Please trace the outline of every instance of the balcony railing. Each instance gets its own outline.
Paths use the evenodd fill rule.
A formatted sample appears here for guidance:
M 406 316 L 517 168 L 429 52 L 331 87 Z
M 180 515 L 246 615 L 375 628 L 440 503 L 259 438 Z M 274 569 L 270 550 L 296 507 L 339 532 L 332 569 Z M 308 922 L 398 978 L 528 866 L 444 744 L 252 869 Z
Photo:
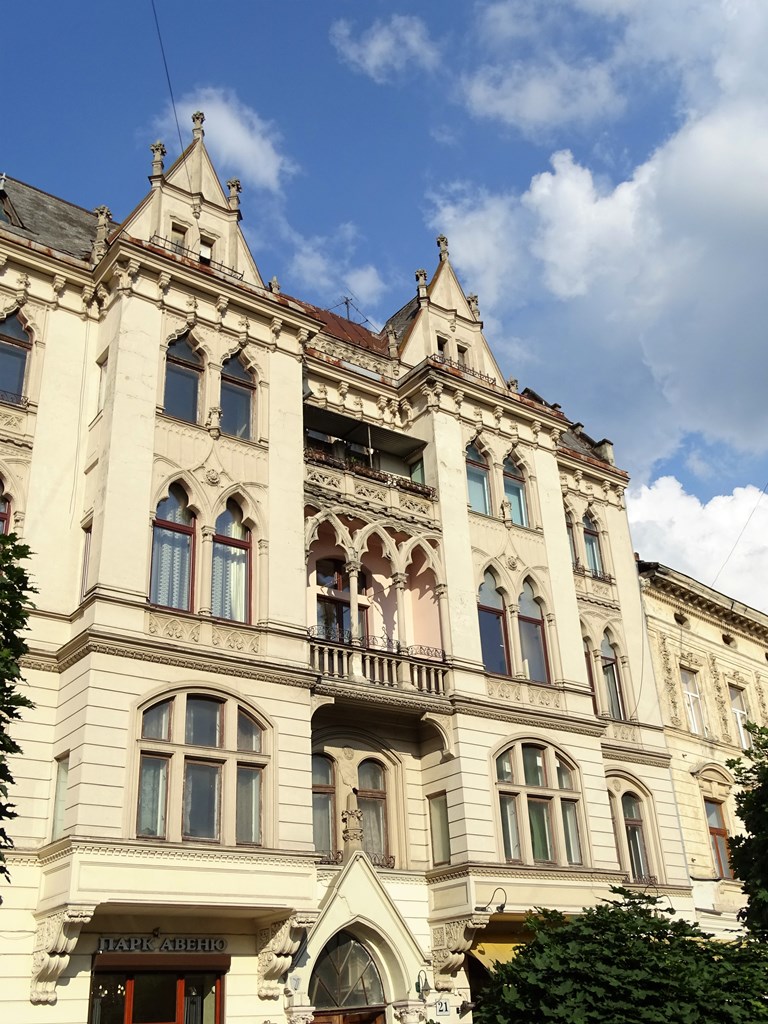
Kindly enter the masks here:
M 243 279 L 243 273 L 212 259 L 208 260 L 202 260 L 199 252 L 163 236 L 154 233 L 149 242 L 154 245 L 193 261 L 207 266 L 237 280 Z
M 591 578 L 597 581 L 612 584 L 615 578 L 610 574 L 593 570 L 585 566 L 577 559 L 573 564 L 573 572 L 577 575 Z
M 0 403 L 8 404 L 27 409 L 29 402 L 28 398 L 26 396 L 14 393 L 8 391 L 0 390 Z
M 381 687 L 397 689 L 411 689 L 423 694 L 444 695 L 448 670 L 443 649 L 422 645 L 403 646 L 391 637 L 353 637 L 349 631 L 315 626 L 308 630 L 310 641 L 310 660 L 312 668 L 326 678 L 354 681 L 358 677 L 362 681 Z
M 436 353 L 429 356 L 431 362 L 458 370 L 464 374 L 468 375 L 492 385 L 496 385 L 496 378 L 490 375 L 474 369 L 461 362 L 448 357 L 441 353 Z
M 304 451 L 304 457 L 306 462 L 327 466 L 380 482 L 388 486 L 393 486 L 400 490 L 409 492 L 432 499 L 435 495 L 435 489 L 429 486 L 418 483 L 407 477 L 377 470 L 356 459 L 343 459 L 329 454 L 321 449 L 306 447 Z

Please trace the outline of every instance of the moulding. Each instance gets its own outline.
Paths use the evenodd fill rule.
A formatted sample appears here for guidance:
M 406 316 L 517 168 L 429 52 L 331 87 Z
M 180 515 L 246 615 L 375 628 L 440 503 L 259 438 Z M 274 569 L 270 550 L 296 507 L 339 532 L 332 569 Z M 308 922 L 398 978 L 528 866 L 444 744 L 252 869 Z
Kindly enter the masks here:
M 543 729 L 555 729 L 567 732 L 597 737 L 602 737 L 605 732 L 605 726 L 601 724 L 593 724 L 583 721 L 577 722 L 557 711 L 542 718 L 542 707 L 531 708 L 530 712 L 523 706 L 516 710 L 498 706 L 490 707 L 485 703 L 481 705 L 472 703 L 469 697 L 451 697 L 454 713 L 465 714 L 475 717 L 528 725 Z
M 81 840 L 77 837 L 69 837 L 47 855 L 42 849 L 35 860 L 40 866 L 45 867 L 74 856 L 102 857 L 111 861 L 119 858 L 131 860 L 191 861 L 249 865 L 254 871 L 260 867 L 291 866 L 298 870 L 304 868 L 308 873 L 312 873 L 315 851 L 305 853 L 300 851 L 290 854 L 250 847 L 247 852 L 219 846 L 203 848 L 160 840 L 151 845 L 143 841 L 123 840 Z
M 672 759 L 672 755 L 661 753 L 652 753 L 635 749 L 631 750 L 616 745 L 603 739 L 601 746 L 604 757 L 616 760 L 647 765 L 664 768 L 668 768 Z
M 505 863 L 470 863 L 450 867 L 433 869 L 427 873 L 427 880 L 429 884 L 446 881 L 451 881 L 473 877 L 500 877 L 530 879 L 562 880 L 592 884 L 615 884 L 623 880 L 625 873 L 617 869 L 537 867 L 530 865 L 517 865 Z
M 359 684 L 352 682 L 333 682 L 327 680 L 316 683 L 312 693 L 363 701 L 367 703 L 423 713 L 433 711 L 448 715 L 452 713 L 449 699 L 443 696 L 419 696 L 419 692 L 414 690 L 381 688 L 374 684 Z

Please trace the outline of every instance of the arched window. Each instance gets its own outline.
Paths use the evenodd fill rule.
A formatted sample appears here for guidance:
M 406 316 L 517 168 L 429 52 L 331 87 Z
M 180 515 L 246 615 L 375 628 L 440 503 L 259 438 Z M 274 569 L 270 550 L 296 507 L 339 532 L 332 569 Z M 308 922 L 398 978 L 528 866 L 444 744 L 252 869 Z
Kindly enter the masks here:
M 567 534 L 572 564 L 575 569 L 579 564 L 579 560 L 576 549 L 573 518 L 570 512 L 566 512 L 565 517 Z
M 613 791 L 609 790 L 609 796 L 614 836 L 619 864 L 633 882 L 646 884 L 656 880 L 651 855 L 651 834 L 653 824 L 648 799 L 641 795 L 631 780 L 616 777 L 609 780 Z
M 588 568 L 591 573 L 596 576 L 603 576 L 604 572 L 600 544 L 599 531 L 596 523 L 588 512 L 582 519 L 586 555 Z
M 513 459 L 507 458 L 503 465 L 503 474 L 505 499 L 509 504 L 509 515 L 512 522 L 517 525 L 528 526 L 528 519 L 525 488 L 525 480 L 522 471 Z
M 0 478 L 0 534 L 7 534 L 11 532 L 11 505 L 10 500 L 6 494 L 3 481 Z
M 384 768 L 376 760 L 368 759 L 361 762 L 358 769 L 358 807 L 362 811 L 363 841 L 363 849 L 375 863 L 388 857 L 388 844 L 386 798 L 386 780 Z
M 260 845 L 262 841 L 262 775 L 267 763 L 263 750 L 263 729 L 250 713 L 233 700 L 195 693 L 182 693 L 156 702 L 142 712 L 139 746 L 139 775 L 137 809 L 137 837 L 172 840 L 211 841 L 229 844 Z
M 642 812 L 642 803 L 639 797 L 634 793 L 629 792 L 623 794 L 621 801 L 623 818 L 629 856 L 631 876 L 636 881 L 646 878 L 650 875 L 643 827 Z
M 31 341 L 29 336 L 17 314 L 13 314 L 0 322 L 0 401 L 15 405 L 25 404 L 23 397 L 27 358 L 31 348 Z
M 533 588 L 529 581 L 525 581 L 519 600 L 519 627 L 522 656 L 527 665 L 529 679 L 535 681 L 549 683 L 550 679 L 543 616 L 540 604 L 535 596 Z
M 580 836 L 581 824 L 580 797 L 577 772 L 559 753 L 550 747 L 536 743 L 523 742 L 511 746 L 496 758 L 496 776 L 500 807 L 502 838 L 506 861 L 529 863 L 556 863 L 574 865 L 584 863 Z
M 733 878 L 728 847 L 728 833 L 726 829 L 722 802 L 706 799 L 704 801 L 713 859 L 713 864 L 717 877 L 727 879 Z
M 384 1005 L 385 1000 L 383 988 L 379 973 L 368 950 L 348 932 L 338 932 L 326 945 L 318 956 L 316 965 L 310 978 L 309 997 L 311 1003 L 317 1010 L 349 1009 Z
M 602 668 L 606 694 L 608 710 L 610 717 L 616 720 L 625 720 L 626 712 L 619 673 L 618 664 L 616 653 L 607 632 L 603 636 L 601 647 Z
M 344 563 L 341 559 L 319 558 L 316 563 L 317 605 L 317 633 L 324 639 L 339 643 L 350 643 L 351 636 L 350 579 Z M 367 603 L 358 603 L 358 638 L 364 641 L 367 635 Z M 365 573 L 361 571 L 358 575 L 358 595 L 363 596 L 367 585 Z
M 478 592 L 478 615 L 483 662 L 487 672 L 502 675 L 510 675 L 510 667 L 507 634 L 503 598 L 492 572 L 487 570 Z
M 332 856 L 336 848 L 335 780 L 334 764 L 331 758 L 322 754 L 313 754 L 312 759 L 313 830 L 314 846 L 316 851 Z
M 487 459 L 473 443 L 466 448 L 466 468 L 469 504 L 471 509 L 487 516 L 490 510 L 489 469 Z
M 154 523 L 150 595 L 151 602 L 156 605 L 183 610 L 190 610 L 192 601 L 192 570 L 194 554 L 195 517 L 189 509 L 187 496 L 181 485 L 175 483 L 170 486 L 168 497 L 159 502 Z
M 251 558 L 251 545 L 250 532 L 242 521 L 242 513 L 235 501 L 229 499 L 225 509 L 216 520 L 216 532 L 213 539 L 212 591 L 212 612 L 214 616 L 240 622 L 249 622 Z
M 193 423 L 198 422 L 198 402 L 200 382 L 202 374 L 203 360 L 199 353 L 195 351 L 190 343 L 189 335 L 185 334 L 169 344 L 166 357 L 164 412 L 170 416 Z
M 254 386 L 252 374 L 246 369 L 239 358 L 233 357 L 223 363 L 221 378 L 221 429 L 224 433 L 248 440 L 252 437 L 252 413 Z

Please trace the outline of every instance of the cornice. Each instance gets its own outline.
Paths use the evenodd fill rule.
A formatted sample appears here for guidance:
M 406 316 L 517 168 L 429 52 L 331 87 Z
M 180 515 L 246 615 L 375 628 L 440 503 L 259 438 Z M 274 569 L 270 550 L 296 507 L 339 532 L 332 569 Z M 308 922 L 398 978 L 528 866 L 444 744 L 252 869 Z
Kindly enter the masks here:
M 545 714 L 541 706 L 533 706 L 528 710 L 522 706 L 514 708 L 460 695 L 453 695 L 450 699 L 455 714 L 465 714 L 470 716 L 531 726 L 544 730 L 555 730 L 602 738 L 605 732 L 605 725 L 572 718 L 558 712 Z
M 652 753 L 636 749 L 632 749 L 615 744 L 610 741 L 604 740 L 600 743 L 604 758 L 615 760 L 663 768 L 668 768 L 672 759 L 671 754 L 656 752 Z
M 449 698 L 438 696 L 419 697 L 418 691 L 410 691 L 393 688 L 380 687 L 375 684 L 361 684 L 347 681 L 338 682 L 322 679 L 314 686 L 313 691 L 316 695 L 337 697 L 342 699 L 359 701 L 369 705 L 374 705 L 402 710 L 411 710 L 421 714 L 427 711 L 436 711 L 442 714 L 451 715 L 451 704 Z
M 74 836 L 58 842 L 54 847 L 43 847 L 30 862 L 46 867 L 75 856 L 99 857 L 113 861 L 117 859 L 130 860 L 149 860 L 241 864 L 257 870 L 259 866 L 304 868 L 308 873 L 314 874 L 314 865 L 317 855 L 314 851 L 305 853 L 300 851 L 289 854 L 276 850 L 252 848 L 246 850 L 219 846 L 202 848 L 191 844 L 170 843 L 164 840 L 151 844 L 141 841 L 84 839 Z
M 685 614 L 694 613 L 708 623 L 717 626 L 725 624 L 730 628 L 738 630 L 746 638 L 756 640 L 768 646 L 768 615 L 741 603 L 734 601 L 702 584 L 669 570 L 665 573 L 655 569 L 641 571 L 641 580 L 646 580 L 645 597 L 649 596 L 672 608 Z
M 539 867 L 531 865 L 518 865 L 506 863 L 468 862 L 469 863 L 443 868 L 437 868 L 427 872 L 427 881 L 431 884 L 475 877 L 505 877 L 512 881 L 516 879 L 545 880 L 562 880 L 574 883 L 605 884 L 615 884 L 623 882 L 626 876 L 623 871 L 616 869 L 604 869 L 585 867 L 559 867 L 555 866 Z

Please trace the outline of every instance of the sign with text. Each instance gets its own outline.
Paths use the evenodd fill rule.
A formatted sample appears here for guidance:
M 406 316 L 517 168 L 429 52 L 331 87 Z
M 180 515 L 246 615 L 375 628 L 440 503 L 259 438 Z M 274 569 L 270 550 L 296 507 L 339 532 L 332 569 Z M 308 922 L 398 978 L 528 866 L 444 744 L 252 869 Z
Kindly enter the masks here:
M 167 936 L 163 937 L 152 935 L 148 936 L 99 936 L 98 953 L 116 952 L 131 953 L 183 953 L 219 953 L 226 950 L 227 942 L 224 938 L 207 936 Z

